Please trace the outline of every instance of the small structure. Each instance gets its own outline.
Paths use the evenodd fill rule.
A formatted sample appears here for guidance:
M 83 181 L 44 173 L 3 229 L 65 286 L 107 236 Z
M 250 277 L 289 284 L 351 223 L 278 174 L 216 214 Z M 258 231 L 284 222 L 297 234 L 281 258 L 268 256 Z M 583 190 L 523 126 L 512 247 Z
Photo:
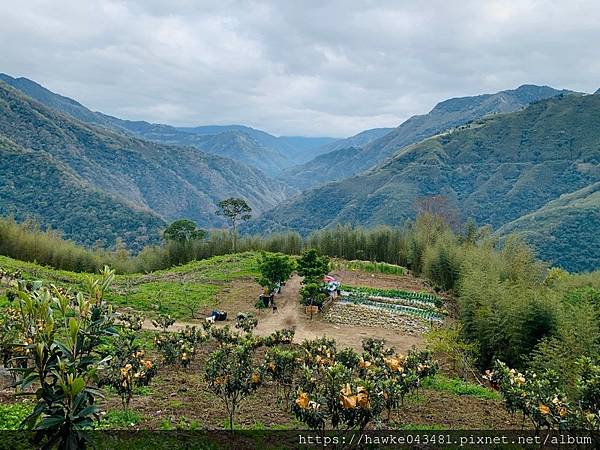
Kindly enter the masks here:
M 213 310 L 210 315 L 209 317 L 213 317 L 215 321 L 223 321 L 227 320 L 227 312 L 220 310 Z

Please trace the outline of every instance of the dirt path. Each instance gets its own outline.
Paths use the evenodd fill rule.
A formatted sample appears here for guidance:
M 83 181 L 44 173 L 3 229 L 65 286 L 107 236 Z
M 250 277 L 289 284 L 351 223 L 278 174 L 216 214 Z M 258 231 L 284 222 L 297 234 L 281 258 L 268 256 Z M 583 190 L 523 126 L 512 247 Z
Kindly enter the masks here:
M 372 327 L 338 325 L 323 321 L 317 315 L 311 320 L 304 310 L 299 301 L 299 291 L 301 287 L 301 280 L 300 276 L 294 276 L 284 286 L 281 294 L 276 295 L 275 300 L 277 310 L 274 314 L 270 308 L 256 312 L 259 323 L 254 333 L 260 336 L 265 336 L 278 329 L 296 327 L 294 342 L 299 343 L 306 339 L 313 339 L 319 337 L 327 336 L 335 339 L 340 348 L 351 347 L 360 351 L 362 340 L 368 337 L 374 337 L 385 339 L 387 343 L 398 351 L 404 353 L 414 346 L 420 347 L 424 340 L 419 336 L 404 335 L 394 330 Z M 227 305 L 222 305 L 230 315 L 229 320 L 215 324 L 215 326 L 234 325 L 236 310 L 227 309 Z M 198 325 L 201 321 L 191 322 L 178 322 L 168 330 L 177 331 L 183 329 L 187 325 Z M 144 323 L 144 329 L 157 329 L 147 319 Z

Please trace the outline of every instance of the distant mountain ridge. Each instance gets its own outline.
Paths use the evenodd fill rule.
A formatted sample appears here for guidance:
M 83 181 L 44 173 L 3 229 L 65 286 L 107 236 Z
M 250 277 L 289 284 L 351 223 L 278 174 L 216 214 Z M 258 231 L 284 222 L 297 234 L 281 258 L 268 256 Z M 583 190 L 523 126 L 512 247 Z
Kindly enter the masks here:
M 382 162 L 403 147 L 420 141 L 452 128 L 465 124 L 471 121 L 488 115 L 515 111 L 524 107 L 533 102 L 572 92 L 567 90 L 557 90 L 547 86 L 523 85 L 516 89 L 501 91 L 497 93 L 448 99 L 437 104 L 428 114 L 413 116 L 399 126 L 365 145 L 350 145 L 349 147 L 361 148 L 361 151 L 345 152 L 341 158 L 339 153 L 327 158 L 326 153 L 294 170 L 295 175 L 289 182 L 300 189 L 346 178 L 367 170 Z
M 464 219 L 471 217 L 479 224 L 491 224 L 495 229 L 542 208 L 562 195 L 575 192 L 600 181 L 600 96 L 568 94 L 538 101 L 515 112 L 488 116 L 401 149 L 391 158 L 368 172 L 307 191 L 269 211 L 248 226 L 253 230 L 270 230 L 296 229 L 303 233 L 340 223 L 349 223 L 368 226 L 379 224 L 401 224 L 415 215 L 414 203 L 418 198 L 435 195 L 444 195 L 458 208 Z M 586 266 L 586 258 L 572 255 L 565 264 L 567 268 Z M 585 244 L 600 252 L 600 236 L 591 237 Z M 541 251 L 541 256 L 552 255 Z
M 348 138 L 337 140 L 322 147 L 321 152 L 312 159 L 302 164 L 290 167 L 284 170 L 280 177 L 285 180 L 288 184 L 300 189 L 305 189 L 320 184 L 319 183 L 333 180 L 337 176 L 330 172 L 329 167 L 337 166 L 338 161 L 351 159 L 352 155 L 359 153 L 361 148 L 394 130 L 393 128 L 377 128 L 364 131 Z
M 223 125 L 188 127 L 177 127 L 140 121 L 125 120 L 98 112 L 91 111 L 79 102 L 51 91 L 33 81 L 26 78 L 15 78 L 0 72 L 0 79 L 47 106 L 61 111 L 89 124 L 105 127 L 116 131 L 132 133 L 145 139 L 175 145 L 190 145 L 204 151 L 236 160 L 271 173 L 280 171 L 285 167 L 304 162 L 321 153 L 320 147 L 337 139 L 331 138 L 293 137 L 285 136 L 277 137 L 263 131 L 242 125 Z M 205 136 L 222 134 L 220 138 L 209 139 Z
M 79 182 L 87 190 L 98 192 L 106 204 L 106 208 L 96 212 L 86 209 L 90 214 L 111 216 L 111 198 L 119 199 L 112 205 L 129 205 L 130 210 L 147 211 L 149 223 L 148 229 L 156 229 L 167 221 L 185 217 L 195 220 L 201 227 L 220 225 L 223 220 L 215 215 L 218 201 L 231 196 L 246 198 L 257 214 L 278 204 L 292 192 L 286 185 L 267 177 L 260 171 L 229 159 L 209 154 L 192 147 L 172 146 L 143 140 L 137 137 L 86 124 L 68 115 L 47 107 L 0 81 L 0 131 L 2 151 L 32 155 L 50 162 L 57 177 L 68 180 L 69 187 Z M 0 178 L 2 189 L 17 195 L 26 195 L 21 190 L 22 182 L 15 182 L 15 167 L 4 166 Z M 40 190 L 50 188 L 40 180 L 37 191 L 32 183 L 27 191 L 29 208 L 34 208 L 35 198 L 46 195 Z M 78 196 L 77 189 L 70 189 L 71 194 L 52 191 L 53 196 L 61 200 L 73 195 L 72 201 L 86 204 Z M 16 208 L 21 217 L 28 211 L 5 200 L 2 211 L 11 211 Z M 111 220 L 111 228 L 109 235 L 114 237 L 125 230 Z M 66 235 L 87 244 L 89 237 L 72 232 Z M 48 218 L 36 210 L 36 215 L 42 223 L 50 224 Z M 47 214 L 58 216 L 51 205 L 47 205 Z M 36 169 L 28 165 L 32 171 L 23 175 L 35 178 Z M 68 215 L 68 207 L 62 212 Z

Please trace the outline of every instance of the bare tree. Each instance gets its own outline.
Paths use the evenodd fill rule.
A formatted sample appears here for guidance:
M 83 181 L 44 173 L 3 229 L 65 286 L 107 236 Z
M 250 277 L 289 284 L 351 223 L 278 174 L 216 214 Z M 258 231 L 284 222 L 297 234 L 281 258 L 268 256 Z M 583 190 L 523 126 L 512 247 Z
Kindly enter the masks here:
M 435 195 L 431 196 L 426 196 L 417 198 L 414 203 L 414 208 L 417 214 L 418 215 L 429 214 L 440 218 L 454 230 L 456 230 L 460 227 L 461 223 L 458 210 L 447 196 L 443 195 Z

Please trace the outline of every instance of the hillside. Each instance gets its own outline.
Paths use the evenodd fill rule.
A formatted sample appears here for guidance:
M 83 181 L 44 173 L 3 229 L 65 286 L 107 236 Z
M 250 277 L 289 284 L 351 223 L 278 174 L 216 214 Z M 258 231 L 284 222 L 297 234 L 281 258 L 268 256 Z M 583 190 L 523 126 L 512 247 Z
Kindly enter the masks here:
M 502 236 L 509 234 L 516 234 L 534 246 L 537 250 L 539 257 L 561 267 L 568 267 L 574 271 L 588 271 L 593 270 L 600 266 L 600 237 L 597 232 L 600 227 L 600 183 L 596 183 L 572 193 L 565 194 L 531 213 L 525 215 L 501 227 L 496 234 Z
M 552 97 L 569 91 L 560 91 L 546 86 L 524 85 L 516 89 L 481 95 L 449 99 L 438 103 L 428 114 L 413 116 L 396 128 L 365 145 L 350 144 L 354 147 L 361 147 L 361 151 L 345 152 L 342 157 L 338 154 L 324 155 L 316 160 L 311 161 L 296 170 L 292 183 L 296 186 L 304 188 L 342 179 L 354 175 L 371 168 L 391 156 L 401 148 L 415 143 L 444 131 L 467 123 L 473 120 L 492 114 L 511 112 L 522 108 L 533 102 Z
M 247 135 L 264 148 L 278 153 L 285 158 L 285 167 L 289 166 L 293 164 L 299 164 L 307 161 L 320 154 L 328 151 L 326 145 L 339 140 L 328 137 L 281 136 L 274 136 L 266 132 L 242 125 L 215 125 L 211 126 L 178 127 L 177 130 L 197 135 L 217 135 L 226 133 Z
M 195 146 L 209 153 L 229 158 L 257 168 L 270 175 L 278 173 L 285 167 L 289 165 L 287 158 L 280 152 L 272 148 L 265 147 L 250 135 L 244 132 L 236 131 L 228 131 L 213 135 L 196 135 L 194 143 Z
M 414 202 L 419 197 L 441 194 L 447 196 L 458 208 L 464 218 L 472 217 L 479 223 L 498 227 L 536 210 L 563 194 L 574 192 L 600 180 L 600 171 L 596 168 L 600 158 L 600 95 L 578 96 L 567 95 L 538 102 L 523 110 L 483 119 L 461 129 L 439 135 L 400 150 L 393 158 L 367 173 L 306 192 L 268 212 L 253 224 L 254 229 L 267 230 L 293 228 L 305 233 L 336 223 L 372 224 L 399 224 L 415 215 Z
M 320 152 L 313 157 L 310 161 L 285 169 L 280 178 L 285 180 L 290 185 L 300 189 L 304 189 L 319 184 L 323 181 L 328 181 L 334 179 L 326 168 L 330 165 L 335 165 L 337 161 L 351 158 L 354 154 L 359 153 L 359 148 L 363 147 L 393 130 L 392 128 L 377 128 L 364 131 L 348 138 L 336 140 L 320 148 Z
M 91 247 L 97 244 L 107 247 L 113 247 L 118 237 L 124 238 L 131 250 L 139 250 L 145 245 L 157 242 L 160 230 L 165 227 L 165 222 L 157 215 L 149 211 L 134 207 L 120 199 L 95 189 L 79 177 L 67 166 L 45 152 L 37 152 L 20 147 L 0 134 L 0 216 L 13 216 L 17 221 L 32 220 L 56 230 L 61 230 L 65 238 L 71 239 Z
M 140 121 L 125 120 L 98 112 L 94 112 L 75 100 L 55 93 L 27 78 L 15 78 L 0 72 L 0 79 L 29 96 L 49 107 L 68 114 L 86 123 L 101 126 L 120 132 L 133 133 L 137 136 L 149 140 L 170 144 L 193 146 L 204 151 L 233 159 L 267 171 L 279 171 L 284 167 L 305 162 L 323 152 L 329 151 L 323 146 L 337 140 L 333 138 L 291 137 L 284 136 L 277 137 L 263 131 L 241 125 L 203 126 L 191 127 L 177 127 Z
M 0 135 L 17 146 L 45 157 L 51 157 L 86 183 L 91 189 L 120 198 L 124 202 L 155 213 L 166 221 L 184 217 L 192 218 L 201 226 L 217 225 L 222 223 L 215 214 L 217 202 L 231 196 L 244 197 L 257 213 L 277 204 L 289 194 L 289 189 L 283 184 L 267 178 L 262 172 L 228 159 L 211 155 L 190 147 L 177 147 L 145 141 L 135 137 L 88 125 L 48 108 L 17 91 L 0 81 Z M 31 196 L 31 203 L 48 186 L 40 180 L 30 186 L 26 193 Z M 9 180 L 10 167 L 5 167 L 0 179 L 5 183 Z M 87 238 L 73 230 L 72 234 L 80 242 L 87 242 Z M 25 195 L 25 189 L 17 184 L 15 195 Z M 38 216 L 43 224 L 47 224 L 47 218 Z M 6 203 L 2 207 L 7 210 L 10 205 Z

